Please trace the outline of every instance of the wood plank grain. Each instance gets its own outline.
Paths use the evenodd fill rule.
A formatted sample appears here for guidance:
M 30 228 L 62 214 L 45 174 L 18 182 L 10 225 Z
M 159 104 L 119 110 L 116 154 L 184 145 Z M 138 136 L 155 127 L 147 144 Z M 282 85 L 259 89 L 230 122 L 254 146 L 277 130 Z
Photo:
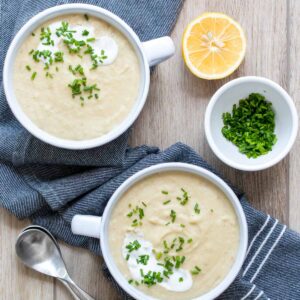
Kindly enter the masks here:
M 16 300 L 36 300 L 40 299 L 47 300 L 52 300 L 54 293 L 53 279 L 42 275 L 26 267 L 20 262 L 19 262 L 15 253 L 15 242 L 18 235 L 22 228 L 27 226 L 30 222 L 26 221 L 19 221 L 3 209 L 0 209 L 0 266 L 1 270 L 0 275 L 0 300 L 10 300 L 8 299 Z
M 289 29 L 289 66 L 289 91 L 296 105 L 298 113 L 300 113 L 300 91 L 299 87 L 300 79 L 300 67 L 299 69 L 300 53 L 299 51 L 300 47 L 299 29 L 300 19 L 300 2 L 296 0 L 290 0 L 288 3 L 289 16 L 288 23 Z M 300 220 L 299 216 L 300 210 L 300 203 L 299 199 L 300 191 L 300 159 L 299 155 L 300 149 L 300 145 L 299 132 L 295 144 L 290 154 L 289 169 L 289 215 L 291 228 L 300 231 Z
M 112 299 L 117 300 L 122 299 L 121 297 L 113 287 L 111 283 L 107 279 L 102 272 L 103 258 L 97 256 L 90 253 L 85 249 L 77 248 L 72 247 L 64 243 L 60 243 L 61 248 L 64 259 L 68 268 L 69 274 L 74 281 L 83 289 L 96 299 Z M 66 289 L 60 282 L 56 281 L 55 290 L 55 300 L 71 300 L 73 299 L 70 294 Z

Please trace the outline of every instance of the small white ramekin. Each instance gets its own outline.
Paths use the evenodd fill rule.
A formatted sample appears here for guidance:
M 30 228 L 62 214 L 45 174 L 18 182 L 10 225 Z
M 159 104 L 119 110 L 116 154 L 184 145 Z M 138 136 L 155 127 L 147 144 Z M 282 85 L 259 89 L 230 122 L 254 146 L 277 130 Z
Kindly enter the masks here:
M 110 272 L 121 287 L 129 294 L 136 299 L 145 300 L 154 300 L 155 298 L 148 296 L 133 286 L 129 284 L 116 265 L 111 254 L 109 242 L 109 223 L 113 209 L 118 202 L 130 187 L 142 179 L 151 175 L 167 171 L 180 171 L 194 174 L 206 179 L 211 182 L 221 190 L 226 196 L 234 208 L 237 218 L 239 226 L 239 244 L 235 260 L 230 270 L 225 278 L 214 288 L 205 294 L 195 298 L 192 300 L 211 300 L 217 297 L 228 288 L 235 278 L 240 270 L 244 261 L 248 244 L 248 230 L 245 215 L 238 198 L 227 184 L 217 176 L 211 172 L 203 168 L 194 165 L 183 163 L 165 163 L 149 167 L 138 172 L 126 180 L 114 193 L 110 199 L 105 209 L 102 217 L 83 215 L 75 215 L 72 221 L 72 233 L 92 237 L 100 239 L 101 248 L 104 260 L 107 265 Z
M 253 76 L 249 76 L 232 80 L 221 87 L 212 97 L 207 107 L 205 115 L 205 132 L 208 143 L 210 147 L 217 157 L 225 163 L 230 166 L 237 169 L 247 171 L 256 171 L 268 168 L 276 164 L 287 155 L 295 141 L 298 129 L 298 115 L 293 101 L 286 91 L 276 83 L 266 78 Z M 238 103 L 240 99 L 248 97 L 252 93 L 259 93 L 265 96 L 267 100 L 272 103 L 272 107 L 275 113 L 275 134 L 277 135 L 278 141 L 273 147 L 272 151 L 255 159 L 249 158 L 245 155 L 239 152 L 238 148 L 223 136 L 221 130 L 223 126 L 222 114 L 225 112 L 232 112 L 233 105 Z
M 131 27 L 124 22 L 124 21 L 114 14 L 102 8 L 96 6 L 85 4 L 67 4 L 56 6 L 43 11 L 32 18 L 23 26 L 12 41 L 7 53 L 4 65 L 3 74 L 3 81 L 6 98 L 11 109 L 18 121 L 34 136 L 47 143 L 61 148 L 81 150 L 91 148 L 103 145 L 115 139 L 127 130 L 134 122 L 140 113 L 145 103 L 149 88 L 150 76 L 150 67 L 159 63 L 167 59 L 173 55 L 175 51 L 173 41 L 168 37 L 163 37 L 142 43 Z M 86 14 L 102 19 L 116 28 L 126 36 L 131 43 L 139 59 L 141 76 L 139 93 L 134 106 L 125 120 L 110 132 L 105 135 L 95 139 L 78 141 L 62 139 L 54 136 L 42 130 L 35 124 L 30 119 L 22 110 L 19 103 L 16 98 L 13 86 L 13 72 L 14 62 L 19 49 L 26 38 L 38 27 L 47 21 L 56 17 L 75 13 Z

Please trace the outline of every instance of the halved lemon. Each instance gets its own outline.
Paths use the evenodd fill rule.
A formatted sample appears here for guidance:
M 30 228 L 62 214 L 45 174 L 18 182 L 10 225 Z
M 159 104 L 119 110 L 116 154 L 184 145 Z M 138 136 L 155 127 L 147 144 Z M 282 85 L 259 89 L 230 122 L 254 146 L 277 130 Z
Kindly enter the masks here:
M 182 42 L 183 56 L 185 62 L 190 71 L 198 77 L 211 80 L 214 79 L 220 79 L 226 77 L 235 71 L 241 63 L 245 55 L 246 47 L 246 39 L 243 30 L 239 24 L 227 15 L 220 13 L 204 13 L 190 23 L 187 27 L 184 33 Z

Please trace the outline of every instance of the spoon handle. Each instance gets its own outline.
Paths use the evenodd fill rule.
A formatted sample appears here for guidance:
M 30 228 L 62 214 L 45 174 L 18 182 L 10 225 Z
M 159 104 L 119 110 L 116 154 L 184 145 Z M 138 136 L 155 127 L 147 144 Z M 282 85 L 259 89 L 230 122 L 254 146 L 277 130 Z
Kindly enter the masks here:
M 69 291 L 71 295 L 72 295 L 75 300 L 80 300 L 80 299 L 73 291 L 70 287 L 68 283 L 65 282 L 65 281 L 58 278 L 57 278 Z
M 65 279 L 61 280 L 64 284 L 69 290 L 72 295 L 73 295 L 74 299 L 79 300 L 96 300 L 88 294 L 83 290 L 76 285 L 72 280 L 68 278 L 69 279 Z

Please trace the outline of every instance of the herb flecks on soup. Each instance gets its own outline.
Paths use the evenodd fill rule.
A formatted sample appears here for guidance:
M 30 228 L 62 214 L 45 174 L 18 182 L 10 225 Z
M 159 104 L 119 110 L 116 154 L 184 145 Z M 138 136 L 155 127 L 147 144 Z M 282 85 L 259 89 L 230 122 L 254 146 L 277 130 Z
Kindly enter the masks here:
M 107 23 L 97 18 L 77 14 L 79 15 L 68 15 L 51 20 L 38 28 L 27 38 L 19 50 L 15 63 L 14 82 L 14 88 L 17 99 L 20 103 L 23 110 L 36 125 L 47 132 L 61 138 L 76 140 L 84 140 L 99 137 L 111 131 L 127 117 L 131 110 L 137 97 L 139 85 L 139 66 L 138 59 L 130 43 L 121 32 Z
M 189 173 L 179 172 L 163 172 L 145 178 L 131 187 L 119 200 L 112 213 L 109 228 L 110 249 L 116 264 L 129 283 L 149 295 L 161 299 L 190 299 L 204 294 L 219 284 L 228 273 L 235 259 L 239 241 L 239 228 L 236 215 L 231 204 L 222 191 L 208 181 L 200 177 Z

